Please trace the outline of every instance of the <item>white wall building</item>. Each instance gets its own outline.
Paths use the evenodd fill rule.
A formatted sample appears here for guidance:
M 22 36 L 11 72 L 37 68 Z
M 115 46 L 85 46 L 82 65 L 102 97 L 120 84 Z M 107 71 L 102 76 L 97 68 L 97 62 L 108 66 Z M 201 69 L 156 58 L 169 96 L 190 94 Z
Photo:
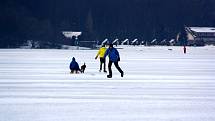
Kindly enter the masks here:
M 200 45 L 204 44 L 208 45 L 212 44 L 215 45 L 215 27 L 186 27 L 187 34 L 188 40 L 188 44 L 193 45 Z

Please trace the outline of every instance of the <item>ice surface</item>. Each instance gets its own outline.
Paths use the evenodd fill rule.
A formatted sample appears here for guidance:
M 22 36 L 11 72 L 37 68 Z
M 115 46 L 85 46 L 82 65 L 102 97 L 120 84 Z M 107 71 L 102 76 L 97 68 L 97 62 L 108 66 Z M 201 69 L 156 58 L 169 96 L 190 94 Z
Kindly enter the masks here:
M 211 46 L 203 47 L 187 47 L 187 54 L 183 54 L 183 47 L 138 47 L 118 46 L 125 49 L 119 49 L 121 60 L 119 64 L 125 73 L 123 78 L 120 77 L 120 73 L 113 67 L 113 79 L 107 79 L 105 73 L 99 73 L 99 61 L 94 59 L 95 55 L 97 54 L 97 50 L 50 50 L 4 49 L 0 49 L 0 121 L 215 121 L 215 47 Z M 74 55 L 81 66 L 85 62 L 87 66 L 85 74 L 69 74 L 69 63 Z

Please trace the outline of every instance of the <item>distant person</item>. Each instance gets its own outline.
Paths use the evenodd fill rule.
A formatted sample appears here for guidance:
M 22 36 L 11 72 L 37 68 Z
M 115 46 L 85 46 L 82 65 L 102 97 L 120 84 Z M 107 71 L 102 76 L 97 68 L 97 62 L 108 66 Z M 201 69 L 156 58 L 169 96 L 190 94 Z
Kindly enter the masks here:
M 102 46 L 99 50 L 95 58 L 96 59 L 97 59 L 99 55 L 100 59 L 100 70 L 99 70 L 101 73 L 102 69 L 102 64 L 104 64 L 104 69 L 103 67 L 105 74 L 107 72 L 106 69 L 106 59 L 104 57 L 105 53 L 107 49 L 104 44 L 103 46 L 102 44 Z
M 185 50 L 187 50 L 185 45 L 184 44 L 183 51 L 185 55 L 187 51 Z
M 120 61 L 120 57 L 119 53 L 116 48 L 113 47 L 113 44 L 110 44 L 108 49 L 107 49 L 105 54 L 104 57 L 105 59 L 107 55 L 108 57 L 109 55 L 109 60 L 108 67 L 109 75 L 107 75 L 107 78 L 112 78 L 112 69 L 111 68 L 113 62 L 115 66 L 121 74 L 121 77 L 125 76 L 124 75 L 124 73 L 119 66 L 118 63 Z
M 73 56 L 71 63 L 70 64 L 70 69 L 72 74 L 75 73 L 79 73 L 79 71 L 81 71 L 78 64 Z

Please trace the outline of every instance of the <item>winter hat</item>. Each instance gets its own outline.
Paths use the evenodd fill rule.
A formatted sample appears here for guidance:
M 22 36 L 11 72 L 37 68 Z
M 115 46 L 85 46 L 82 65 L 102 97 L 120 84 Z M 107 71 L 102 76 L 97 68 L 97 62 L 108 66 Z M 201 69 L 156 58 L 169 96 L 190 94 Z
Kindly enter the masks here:
M 113 44 L 110 44 L 109 47 L 113 47 Z
M 75 58 L 73 56 L 72 60 L 75 61 Z

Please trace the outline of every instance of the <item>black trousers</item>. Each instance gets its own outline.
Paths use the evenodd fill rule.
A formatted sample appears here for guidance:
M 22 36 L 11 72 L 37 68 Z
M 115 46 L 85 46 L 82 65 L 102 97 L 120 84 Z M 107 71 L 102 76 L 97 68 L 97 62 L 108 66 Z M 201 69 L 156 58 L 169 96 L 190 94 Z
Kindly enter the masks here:
M 106 59 L 104 58 L 100 58 L 100 70 L 102 70 L 102 64 L 104 64 L 104 71 L 106 71 Z
M 118 64 L 118 60 L 117 62 L 109 61 L 108 65 L 109 75 L 112 76 L 112 70 L 111 67 L 113 62 L 115 66 L 120 73 L 124 73 L 123 72 L 119 66 Z

